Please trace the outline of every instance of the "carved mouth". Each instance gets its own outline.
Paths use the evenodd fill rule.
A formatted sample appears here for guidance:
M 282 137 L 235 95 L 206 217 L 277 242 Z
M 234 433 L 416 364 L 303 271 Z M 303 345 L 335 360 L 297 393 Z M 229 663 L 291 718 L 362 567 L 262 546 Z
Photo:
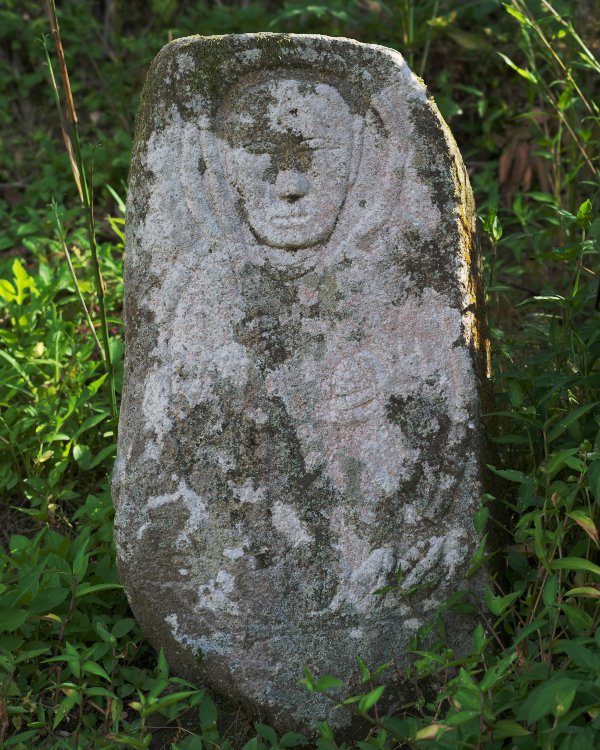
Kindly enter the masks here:
M 304 212 L 302 213 L 294 213 L 283 215 L 279 215 L 273 216 L 270 220 L 273 225 L 279 227 L 292 227 L 304 224 L 309 220 L 310 214 Z

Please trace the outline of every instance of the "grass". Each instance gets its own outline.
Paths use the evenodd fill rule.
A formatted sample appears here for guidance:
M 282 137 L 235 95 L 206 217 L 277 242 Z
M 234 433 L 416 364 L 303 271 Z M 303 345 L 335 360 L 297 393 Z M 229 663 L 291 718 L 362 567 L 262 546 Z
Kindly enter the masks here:
M 0 152 L 0 189 L 5 210 L 0 221 L 0 445 L 1 531 L 0 574 L 0 748 L 165 748 L 176 750 L 242 746 L 249 750 L 312 746 L 330 750 L 341 747 L 328 725 L 316 727 L 316 741 L 237 718 L 233 724 L 204 690 L 169 675 L 167 662 L 146 645 L 119 585 L 114 560 L 109 480 L 115 448 L 116 409 L 121 389 L 123 348 L 121 323 L 124 183 L 140 72 L 169 35 L 267 29 L 342 34 L 401 48 L 429 83 L 465 154 L 479 206 L 494 366 L 495 410 L 487 419 L 496 451 L 488 494 L 474 523 L 498 545 L 481 548 L 475 566 L 493 555 L 498 571 L 467 655 L 452 654 L 444 640 L 444 617 L 473 606 L 458 592 L 411 645 L 415 657 L 405 676 L 415 687 L 415 701 L 390 717 L 379 712 L 381 665 L 356 664 L 365 692 L 348 700 L 371 728 L 354 743 L 360 748 L 449 748 L 592 750 L 600 744 L 600 562 L 598 533 L 600 498 L 600 330 L 598 315 L 598 76 L 597 52 L 575 2 L 447 2 L 241 3 L 205 5 L 156 0 L 151 5 L 106 3 L 104 17 L 93 14 L 91 3 L 65 3 L 58 8 L 71 84 L 67 88 L 60 54 L 35 41 L 53 28 L 35 2 L 6 2 L 0 24 L 10 55 L 0 58 L 1 121 L 11 111 L 21 127 L 10 128 Z M 334 678 L 304 674 L 304 687 L 326 693 L 337 684 Z M 71 90 L 66 119 L 50 115 Z

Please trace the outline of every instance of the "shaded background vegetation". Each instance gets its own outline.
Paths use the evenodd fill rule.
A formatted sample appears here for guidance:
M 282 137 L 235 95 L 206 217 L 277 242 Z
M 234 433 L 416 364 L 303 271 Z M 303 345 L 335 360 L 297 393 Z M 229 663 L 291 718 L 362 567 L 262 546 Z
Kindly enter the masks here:
M 106 298 L 106 320 L 113 371 L 106 373 L 92 247 L 61 132 L 42 41 L 50 29 L 42 2 L 5 0 L 0 10 L 0 531 L 0 746 L 19 748 L 170 747 L 181 750 L 248 744 L 247 750 L 300 746 L 309 741 L 291 732 L 279 738 L 270 728 L 224 710 L 219 714 L 206 692 L 169 676 L 166 663 L 145 645 L 118 584 L 113 554 L 109 481 L 117 432 L 109 384 L 120 394 L 123 351 L 121 319 L 124 199 L 134 117 L 147 66 L 163 44 L 181 35 L 260 31 L 339 34 L 399 49 L 426 83 L 456 137 L 468 167 L 477 201 L 494 359 L 496 413 L 488 422 L 499 456 L 490 471 L 503 479 L 495 500 L 506 509 L 504 547 L 492 550 L 502 572 L 477 614 L 483 624 L 474 632 L 472 653 L 459 659 L 444 646 L 443 614 L 414 641 L 415 663 L 404 677 L 415 683 L 415 701 L 392 716 L 381 716 L 376 707 L 392 668 L 356 663 L 364 678 L 365 694 L 350 703 L 373 728 L 360 739 L 360 747 L 525 748 L 592 749 L 600 744 L 600 672 L 598 531 L 600 494 L 598 268 L 598 171 L 599 5 L 597 1 L 493 0 L 358 0 L 318 2 L 62 0 L 57 8 L 79 122 L 83 167 L 93 191 L 95 233 Z M 341 700 L 347 696 L 335 680 L 307 674 L 305 684 Z M 324 750 L 338 747 L 329 727 L 322 725 L 316 743 Z M 458 594 L 444 609 L 479 607 Z M 439 682 L 436 697 L 420 689 L 432 676 Z M 488 513 L 485 499 L 476 522 L 483 535 Z M 50 39 L 47 44 L 57 79 L 60 72 Z M 88 308 L 97 340 L 81 307 L 82 298 Z M 474 566 L 488 555 L 483 545 Z

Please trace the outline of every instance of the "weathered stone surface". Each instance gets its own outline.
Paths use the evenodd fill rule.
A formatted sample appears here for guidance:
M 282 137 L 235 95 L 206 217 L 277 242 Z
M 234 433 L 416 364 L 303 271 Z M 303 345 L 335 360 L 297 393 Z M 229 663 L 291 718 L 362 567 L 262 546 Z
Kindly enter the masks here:
M 479 393 L 482 365 L 479 294 L 472 244 L 474 210 L 466 174 L 453 139 L 423 87 L 396 51 L 343 39 L 261 34 L 176 40 L 160 51 L 147 78 L 137 123 L 128 202 L 126 276 L 126 374 L 114 484 L 117 546 L 121 575 L 135 613 L 153 644 L 163 646 L 174 669 L 244 703 L 280 725 L 306 727 L 323 717 L 343 727 L 350 715 L 322 696 L 309 696 L 297 683 L 303 667 L 351 679 L 357 653 L 371 665 L 390 658 L 401 666 L 408 640 L 448 594 L 461 587 L 477 542 L 471 521 L 480 493 Z M 420 587 L 411 597 L 397 590 L 382 598 L 372 592 L 394 581 L 399 567 L 404 572 L 403 589 Z M 457 647 L 465 636 L 458 623 L 449 623 Z

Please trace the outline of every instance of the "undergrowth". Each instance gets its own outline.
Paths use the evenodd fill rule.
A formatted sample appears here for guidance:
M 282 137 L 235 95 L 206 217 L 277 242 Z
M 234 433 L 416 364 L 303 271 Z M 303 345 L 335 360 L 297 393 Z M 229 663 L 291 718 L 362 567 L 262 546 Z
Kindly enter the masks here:
M 59 12 L 74 94 L 81 106 L 82 149 L 68 109 L 62 127 L 73 148 L 71 161 L 63 152 L 63 134 L 49 118 L 53 94 L 40 38 L 51 29 L 35 3 L 8 1 L 0 12 L 0 30 L 9 52 L 0 58 L 0 121 L 7 126 L 6 113 L 23 114 L 22 127 L 11 129 L 0 151 L 3 216 L 0 220 L 0 446 L 0 535 L 0 746 L 10 748 L 139 748 L 272 750 L 308 745 L 330 750 L 341 747 L 328 724 L 316 726 L 317 740 L 220 714 L 207 691 L 170 675 L 165 658 L 146 645 L 119 584 L 115 567 L 109 482 L 116 440 L 115 402 L 121 391 L 123 352 L 121 314 L 125 173 L 140 73 L 169 35 L 272 29 L 342 34 L 399 48 L 428 81 L 464 152 L 478 201 L 494 365 L 495 411 L 487 417 L 496 457 L 489 474 L 496 477 L 475 521 L 480 532 L 493 531 L 474 564 L 494 559 L 495 575 L 467 655 L 454 655 L 443 638 L 446 618 L 473 606 L 458 592 L 411 644 L 414 659 L 405 676 L 414 687 L 415 701 L 389 716 L 377 709 L 385 688 L 385 665 L 357 664 L 365 693 L 344 700 L 371 728 L 355 741 L 360 749 L 448 748 L 592 750 L 600 745 L 600 570 L 598 530 L 600 501 L 600 351 L 597 200 L 598 192 L 598 65 L 593 35 L 580 11 L 587 3 L 513 0 L 504 9 L 500 2 L 373 2 L 193 4 L 171 0 L 126 6 L 106 1 L 102 17 L 92 12 L 92 2 L 64 3 Z M 307 673 L 300 677 L 306 689 L 338 694 L 344 688 L 334 676 Z M 441 687 L 434 700 L 425 688 L 433 676 Z M 50 38 L 48 61 L 61 79 Z

